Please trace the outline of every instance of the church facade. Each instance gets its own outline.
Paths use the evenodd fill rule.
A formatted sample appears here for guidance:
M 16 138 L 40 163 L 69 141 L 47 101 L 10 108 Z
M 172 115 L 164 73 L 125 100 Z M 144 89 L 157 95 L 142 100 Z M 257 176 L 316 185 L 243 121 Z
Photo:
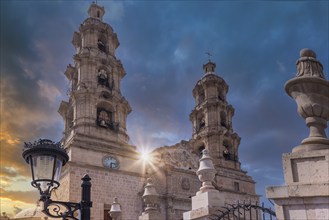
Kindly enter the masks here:
M 232 118 L 235 110 L 228 102 L 226 98 L 229 87 L 223 78 L 216 74 L 216 64 L 211 61 L 203 65 L 204 72 L 202 78 L 197 82 L 193 91 L 195 105 L 189 117 L 192 123 L 193 131 L 190 141 L 182 141 L 172 146 L 166 146 L 156 149 L 152 153 L 152 161 L 148 162 L 142 160 L 136 146 L 129 145 L 129 138 L 126 127 L 126 119 L 132 109 L 120 90 L 120 82 L 125 75 L 125 71 L 121 61 L 116 58 L 115 51 L 119 45 L 118 37 L 110 25 L 103 21 L 105 9 L 97 4 L 92 3 L 88 11 L 89 17 L 83 21 L 78 31 L 74 33 L 72 42 L 76 50 L 74 57 L 74 64 L 68 66 L 64 74 L 70 82 L 69 100 L 61 102 L 59 112 L 63 118 L 65 127 L 62 142 L 69 154 L 70 160 L 62 170 L 61 185 L 54 195 L 55 199 L 67 201 L 79 201 L 81 178 L 87 172 L 92 179 L 92 195 L 93 207 L 91 211 L 91 219 L 98 220 L 102 219 L 106 220 L 111 218 L 108 214 L 114 198 L 117 197 L 122 209 L 121 219 L 128 220 L 138 219 L 145 207 L 142 197 L 147 178 L 151 177 L 160 199 L 158 207 L 160 215 L 159 219 L 175 220 L 182 219 L 184 212 L 191 210 L 191 198 L 199 190 L 201 183 L 195 173 L 198 168 L 202 150 L 207 149 L 212 159 L 217 173 L 213 182 L 214 187 L 225 195 L 225 202 L 231 204 L 240 201 L 246 201 L 257 202 L 259 198 L 255 191 L 255 181 L 241 169 L 238 153 L 240 138 L 238 134 L 233 131 Z

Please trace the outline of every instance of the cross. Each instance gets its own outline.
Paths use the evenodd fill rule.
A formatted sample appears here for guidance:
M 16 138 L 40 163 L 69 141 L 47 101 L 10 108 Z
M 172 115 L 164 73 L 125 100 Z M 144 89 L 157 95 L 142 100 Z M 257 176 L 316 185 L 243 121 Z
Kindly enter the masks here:
M 205 53 L 208 55 L 209 59 L 209 61 L 212 55 L 211 53 L 207 52 Z

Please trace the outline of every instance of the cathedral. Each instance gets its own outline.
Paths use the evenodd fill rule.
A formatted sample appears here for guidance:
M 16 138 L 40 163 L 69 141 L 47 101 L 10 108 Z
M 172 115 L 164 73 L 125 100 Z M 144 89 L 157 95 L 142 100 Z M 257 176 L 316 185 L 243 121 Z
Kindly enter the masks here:
M 228 102 L 226 98 L 229 87 L 223 78 L 216 74 L 216 64 L 210 60 L 203 66 L 203 71 L 192 92 L 195 104 L 189 116 L 193 130 L 190 140 L 181 142 L 171 146 L 165 146 L 155 149 L 151 154 L 151 160 L 147 161 L 141 159 L 141 153 L 137 152 L 137 147 L 129 144 L 129 137 L 126 125 L 126 119 L 132 108 L 121 92 L 120 87 L 121 81 L 126 74 L 122 63 L 114 54 L 119 45 L 118 37 L 111 26 L 102 20 L 106 9 L 93 2 L 88 9 L 88 16 L 73 35 L 73 43 L 76 53 L 73 57 L 73 64 L 68 65 L 64 74 L 70 82 L 69 99 L 61 102 L 58 111 L 63 118 L 65 127 L 62 142 L 68 153 L 70 158 L 69 162 L 63 167 L 62 176 L 60 181 L 61 185 L 57 190 L 54 199 L 65 201 L 79 202 L 81 178 L 86 173 L 92 178 L 92 190 L 91 194 L 93 205 L 91 212 L 91 219 L 98 220 L 107 220 L 111 219 L 108 213 L 114 198 L 117 197 L 122 209 L 121 220 L 137 220 L 145 208 L 142 196 L 148 178 L 152 178 L 154 187 L 159 197 L 157 208 L 159 212 L 159 219 L 174 220 L 183 219 L 183 213 L 191 210 L 191 199 L 201 187 L 201 183 L 196 174 L 199 166 L 199 161 L 203 150 L 207 149 L 212 160 L 216 173 L 213 186 L 224 195 L 224 203 L 231 204 L 241 201 L 259 202 L 259 197 L 255 191 L 255 181 L 241 169 L 238 152 L 240 137 L 233 129 L 232 120 L 234 109 Z

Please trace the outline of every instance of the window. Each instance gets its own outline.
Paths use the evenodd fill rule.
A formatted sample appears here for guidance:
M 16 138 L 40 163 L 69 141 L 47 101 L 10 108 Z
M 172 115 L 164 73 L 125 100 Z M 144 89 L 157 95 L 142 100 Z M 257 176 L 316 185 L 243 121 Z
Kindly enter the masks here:
M 102 52 L 106 52 L 106 46 L 104 42 L 100 40 L 98 40 L 97 46 L 98 44 L 98 49 L 102 51 Z
M 228 128 L 227 123 L 226 113 L 222 111 L 220 114 L 221 123 L 220 121 L 221 126 L 226 127 L 224 128 Z
M 100 15 L 100 12 L 98 10 L 97 12 L 97 16 L 99 19 Z
M 111 210 L 109 209 L 104 209 L 104 220 L 112 220 L 112 219 L 108 212 Z
M 205 96 L 204 93 L 200 93 L 198 99 L 198 104 L 200 104 L 205 100 Z
M 203 145 L 198 148 L 198 153 L 200 157 L 202 156 L 202 152 L 205 148 L 205 146 Z
M 114 89 L 114 81 L 113 76 L 112 74 L 107 72 L 103 69 L 100 69 L 97 74 L 98 82 L 98 84 L 106 87 L 110 90 Z
M 239 182 L 234 182 L 234 191 L 240 191 L 239 186 Z
M 112 130 L 116 132 L 118 132 L 119 128 L 119 123 L 114 122 L 113 118 L 113 114 L 112 112 L 107 110 L 103 108 L 97 108 L 97 115 L 96 124 L 101 127 L 104 128 L 106 128 Z
M 204 116 L 202 116 L 199 120 L 199 129 L 197 130 L 199 130 L 205 127 L 205 125 L 206 125 Z
M 100 69 L 98 72 L 97 76 L 98 78 L 98 84 L 105 86 L 109 86 L 108 77 L 107 73 L 104 69 Z

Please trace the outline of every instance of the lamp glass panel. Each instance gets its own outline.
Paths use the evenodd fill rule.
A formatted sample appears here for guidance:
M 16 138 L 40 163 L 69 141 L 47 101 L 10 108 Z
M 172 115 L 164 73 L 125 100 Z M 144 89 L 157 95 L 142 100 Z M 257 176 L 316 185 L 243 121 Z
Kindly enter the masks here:
M 54 163 L 54 157 L 52 156 L 37 155 L 32 157 L 33 162 L 34 178 L 35 180 L 42 179 L 52 180 L 52 176 Z
M 54 179 L 55 181 L 59 182 L 59 179 L 61 174 L 62 164 L 62 160 L 57 158 L 56 161 L 56 165 Z

